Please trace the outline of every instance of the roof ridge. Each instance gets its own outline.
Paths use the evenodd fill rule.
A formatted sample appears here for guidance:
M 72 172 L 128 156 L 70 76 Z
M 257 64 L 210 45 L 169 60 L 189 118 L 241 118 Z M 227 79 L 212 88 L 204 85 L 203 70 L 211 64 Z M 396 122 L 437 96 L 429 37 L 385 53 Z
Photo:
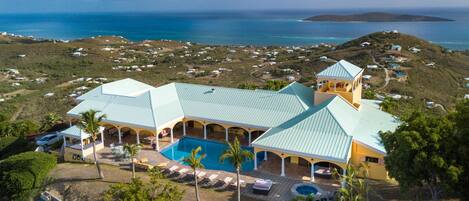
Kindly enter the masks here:
M 178 88 L 176 85 L 179 83 L 177 82 L 173 82 L 169 84 L 173 84 L 175 92 L 176 92 L 176 94 L 178 101 L 177 101 L 182 111 L 184 117 L 186 116 L 184 108 L 181 103 L 181 98 L 178 96 L 180 96 Z
M 277 93 L 280 93 L 287 89 L 289 89 L 293 90 L 294 94 L 295 97 L 300 104 L 304 110 L 308 110 L 309 108 L 305 102 L 300 98 L 297 91 L 293 88 L 292 89 L 293 84 L 301 84 L 295 81 L 282 88 L 281 90 L 277 91 Z
M 154 90 L 150 90 L 148 91 L 149 95 L 149 99 L 151 108 L 153 121 L 155 125 L 155 128 L 159 127 L 158 126 L 155 114 L 153 103 L 152 92 Z
M 347 74 L 350 74 L 348 75 L 355 78 L 355 76 L 351 74 L 352 73 L 348 70 L 350 69 L 348 69 L 343 65 L 343 61 L 344 62 L 350 63 L 348 62 L 347 61 L 342 59 L 343 60 L 341 60 L 337 63 L 345 70 Z
M 329 105 L 338 97 L 336 96 L 330 99 L 334 99 L 332 100 L 328 103 L 327 104 L 325 107 L 327 112 L 333 117 L 335 121 L 339 126 L 344 133 L 348 136 L 352 137 L 353 136 L 349 134 L 342 125 L 337 118 L 334 113 L 330 110 Z

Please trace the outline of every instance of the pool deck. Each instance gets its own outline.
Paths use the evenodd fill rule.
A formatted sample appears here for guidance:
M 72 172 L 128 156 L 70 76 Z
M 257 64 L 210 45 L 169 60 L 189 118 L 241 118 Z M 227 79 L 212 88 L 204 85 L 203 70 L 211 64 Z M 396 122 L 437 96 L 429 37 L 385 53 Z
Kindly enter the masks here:
M 303 177 L 299 175 L 307 175 L 308 168 L 300 169 L 304 167 L 290 167 L 286 166 L 287 177 L 283 177 L 276 174 L 276 172 L 280 173 L 280 163 L 273 158 L 263 162 L 259 165 L 259 169 L 255 171 L 245 172 L 241 172 L 241 179 L 245 181 L 245 187 L 241 187 L 242 194 L 248 196 L 262 200 L 279 200 L 277 201 L 290 200 L 293 198 L 290 192 L 290 189 L 294 184 L 304 182 L 309 182 L 309 177 Z M 150 145 L 144 145 L 137 158 L 140 159 L 146 158 L 149 164 L 154 165 L 165 163 L 167 168 L 176 165 L 182 168 L 191 168 L 175 161 L 169 160 L 160 153 L 152 149 Z M 130 169 L 130 160 L 118 160 L 113 155 L 109 146 L 105 146 L 104 149 L 98 152 L 98 157 L 100 162 L 117 166 L 127 169 Z M 268 196 L 253 194 L 252 191 L 252 187 L 256 179 L 261 179 L 271 179 L 274 183 L 274 184 Z M 340 186 L 335 180 L 316 178 L 314 185 L 315 184 L 324 191 L 334 191 Z M 236 174 L 232 172 L 204 169 L 202 171 L 206 172 L 206 177 L 216 173 L 219 179 L 223 179 L 227 177 L 232 177 L 234 182 L 236 182 Z M 164 143 L 162 143 L 161 150 L 170 145 L 170 139 L 161 139 Z M 228 188 L 224 190 L 235 190 L 235 188 Z

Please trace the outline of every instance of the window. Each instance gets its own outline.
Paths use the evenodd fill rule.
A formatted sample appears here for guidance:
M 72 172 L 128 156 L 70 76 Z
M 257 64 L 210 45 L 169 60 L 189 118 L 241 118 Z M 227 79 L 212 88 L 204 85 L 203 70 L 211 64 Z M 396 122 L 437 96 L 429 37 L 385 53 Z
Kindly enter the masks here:
M 366 156 L 365 161 L 368 162 L 375 163 L 379 163 L 379 159 L 378 158 Z

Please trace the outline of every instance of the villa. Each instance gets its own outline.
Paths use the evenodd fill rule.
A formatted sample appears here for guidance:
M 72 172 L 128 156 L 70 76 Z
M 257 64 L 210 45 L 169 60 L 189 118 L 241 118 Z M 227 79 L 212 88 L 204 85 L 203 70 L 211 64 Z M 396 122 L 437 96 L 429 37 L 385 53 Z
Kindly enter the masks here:
M 264 160 L 275 161 L 268 164 L 276 166 L 279 172 L 272 172 L 283 176 L 288 176 L 284 166 L 299 166 L 309 168 L 311 181 L 315 181 L 315 175 L 329 175 L 331 168 L 335 168 L 343 174 L 348 163 L 356 165 L 366 161 L 369 166 L 369 178 L 382 180 L 387 178 L 384 162 L 385 150 L 379 139 L 379 131 L 395 130 L 399 123 L 394 116 L 379 110 L 379 101 L 362 99 L 362 79 L 363 69 L 343 60 L 317 74 L 318 87 L 314 89 L 295 82 L 278 91 L 258 90 L 249 90 L 182 83 L 172 83 L 155 87 L 128 78 L 104 84 L 78 97 L 76 106 L 67 113 L 71 120 L 79 118 L 79 114 L 90 109 L 98 110 L 107 115 L 103 122 L 98 144 L 98 150 L 104 149 L 104 141 L 111 141 L 116 144 L 129 143 L 149 143 L 158 152 L 186 137 L 196 137 L 202 140 L 232 141 L 237 136 L 245 147 L 251 147 L 255 154 L 254 170 L 260 169 L 258 157 L 262 156 Z M 89 150 L 89 136 L 74 125 L 63 132 L 66 143 L 65 160 L 75 160 L 93 157 Z M 161 142 L 163 138 L 168 139 L 166 145 Z

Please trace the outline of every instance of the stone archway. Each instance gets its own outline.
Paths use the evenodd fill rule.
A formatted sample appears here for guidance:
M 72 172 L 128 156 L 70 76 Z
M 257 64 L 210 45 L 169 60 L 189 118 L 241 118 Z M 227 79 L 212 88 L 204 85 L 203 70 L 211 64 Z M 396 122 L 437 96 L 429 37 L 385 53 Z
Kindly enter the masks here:
M 225 141 L 225 127 L 219 124 L 215 123 L 210 123 L 206 125 L 207 133 L 207 139 L 211 139 L 219 141 Z
M 335 169 L 338 173 L 339 174 L 343 174 L 344 170 L 342 167 L 334 163 L 326 161 L 320 161 L 314 163 L 314 175 L 316 178 L 333 179 L 334 177 L 333 173 Z
M 200 138 L 204 139 L 204 123 L 200 121 L 194 120 L 187 120 L 186 123 L 186 135 L 189 136 Z
M 281 174 L 281 163 L 282 157 L 276 153 L 275 152 L 265 151 L 259 151 L 256 153 L 257 165 L 257 169 L 260 171 L 267 172 L 272 174 L 279 175 Z
M 231 127 L 229 128 L 228 129 L 228 141 L 230 142 L 234 142 L 235 138 L 237 138 L 239 140 L 240 144 L 244 146 L 248 146 L 249 144 L 249 134 L 248 130 L 240 127 Z
M 311 164 L 309 160 L 305 158 L 298 156 L 289 156 L 285 157 L 285 176 L 301 180 L 310 180 L 311 174 Z

